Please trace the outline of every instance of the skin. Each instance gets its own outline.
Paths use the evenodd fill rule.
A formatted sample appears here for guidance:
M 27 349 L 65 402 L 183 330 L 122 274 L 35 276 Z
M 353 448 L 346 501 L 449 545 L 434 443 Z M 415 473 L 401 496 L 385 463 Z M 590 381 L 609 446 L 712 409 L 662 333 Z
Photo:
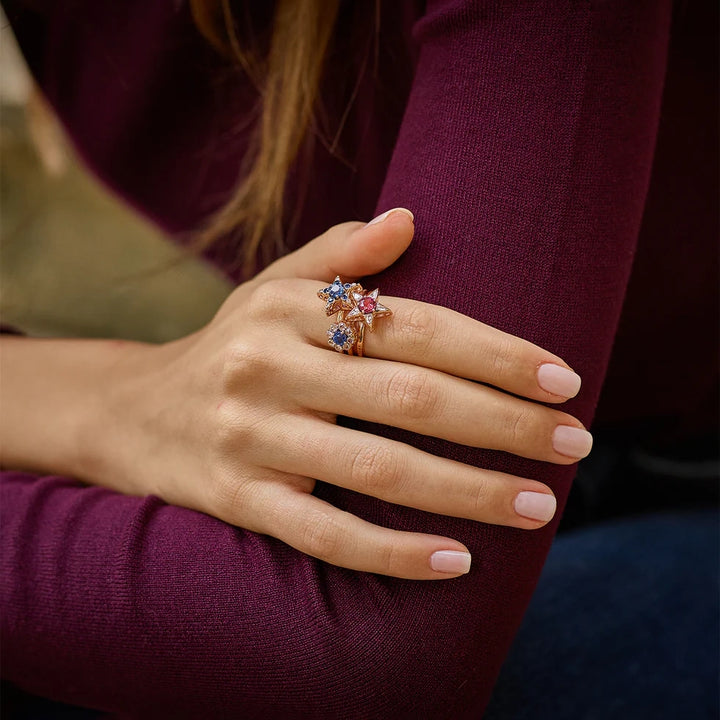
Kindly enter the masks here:
M 311 494 L 317 479 L 421 510 L 531 530 L 546 523 L 519 516 L 512 505 L 519 491 L 553 494 L 549 488 L 538 482 L 437 457 L 402 443 L 337 426 L 337 413 L 378 422 L 472 446 L 503 450 L 525 457 L 566 465 L 579 460 L 554 451 L 550 437 L 556 425 L 585 426 L 567 413 L 532 402 L 560 403 L 566 400 L 539 387 L 536 372 L 542 363 L 568 364 L 542 348 L 443 307 L 381 295 L 393 316 L 379 320 L 374 333 L 366 333 L 364 359 L 336 353 L 327 345 L 326 330 L 330 323 L 316 292 L 339 275 L 352 280 L 383 270 L 401 255 L 412 240 L 414 224 L 408 214 L 396 212 L 374 225 L 352 222 L 339 224 L 237 288 L 206 327 L 187 337 L 161 345 L 106 340 L 41 340 L 4 336 L 1 345 L 3 404 L 0 418 L 2 467 L 68 475 L 131 495 L 155 494 L 170 503 L 198 510 L 245 529 L 274 536 L 305 553 L 341 567 L 412 579 L 447 579 L 462 574 L 433 571 L 428 560 L 433 552 L 469 550 L 453 538 L 385 529 L 336 508 Z

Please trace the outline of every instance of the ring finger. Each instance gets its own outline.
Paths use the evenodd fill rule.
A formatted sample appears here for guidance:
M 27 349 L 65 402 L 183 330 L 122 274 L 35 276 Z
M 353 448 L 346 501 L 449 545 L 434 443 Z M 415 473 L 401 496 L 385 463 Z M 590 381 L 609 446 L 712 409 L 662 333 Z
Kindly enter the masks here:
M 526 529 L 538 528 L 550 520 L 555 513 L 556 501 L 550 489 L 542 483 L 496 471 L 479 469 L 459 462 L 436 456 L 400 442 L 335 425 L 307 415 L 289 415 L 271 427 L 276 451 L 268 467 L 286 473 L 309 477 L 398 504 L 440 514 Z

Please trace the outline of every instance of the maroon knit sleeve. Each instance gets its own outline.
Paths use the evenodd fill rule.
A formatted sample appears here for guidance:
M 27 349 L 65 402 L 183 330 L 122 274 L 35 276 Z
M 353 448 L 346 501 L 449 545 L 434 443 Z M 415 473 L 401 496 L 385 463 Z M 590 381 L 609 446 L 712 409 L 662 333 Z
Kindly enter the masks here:
M 210 517 L 149 498 L 126 497 L 61 478 L 5 473 L 1 484 L 3 672 L 8 679 L 33 692 L 134 717 L 351 718 L 479 718 L 537 580 L 557 522 L 536 532 L 493 526 L 413 510 L 319 483 L 315 493 L 342 508 L 387 527 L 447 535 L 467 544 L 474 556 L 470 574 L 447 582 L 411 581 L 346 570 L 316 561 L 271 538 L 231 527 Z M 579 2 L 428 0 L 426 13 L 412 29 L 420 48 L 419 64 L 377 211 L 404 205 L 416 214 L 416 239 L 401 261 L 369 283 L 389 295 L 402 295 L 450 307 L 540 345 L 566 360 L 583 377 L 583 389 L 562 407 L 590 426 L 606 369 L 629 274 L 648 185 L 659 114 L 670 22 L 670 0 Z M 553 487 L 562 507 L 576 469 L 458 445 L 341 417 L 343 424 L 398 439 L 455 460 L 541 480 Z
M 535 343 L 562 357 L 584 379 L 580 394 L 561 407 L 590 427 L 608 363 L 633 258 L 650 177 L 666 65 L 671 9 L 669 1 L 541 2 L 486 3 L 469 0 L 429 0 L 426 13 L 412 29 L 421 49 L 415 79 L 376 212 L 400 205 L 415 212 L 415 238 L 410 248 L 393 267 L 363 284 L 385 292 L 443 305 Z M 332 503 L 372 521 L 395 528 L 448 535 L 465 543 L 474 556 L 470 574 L 444 584 L 373 581 L 392 597 L 394 634 L 412 660 L 412 670 L 386 667 L 387 681 L 406 688 L 394 708 L 426 707 L 442 718 L 477 718 L 484 706 L 535 585 L 560 517 L 539 531 L 525 531 L 456 520 L 399 507 L 325 485 L 318 491 Z M 552 487 L 562 509 L 577 468 L 524 459 L 503 452 L 479 450 L 355 420 L 340 419 L 348 426 L 381 434 L 455 460 L 543 481 Z

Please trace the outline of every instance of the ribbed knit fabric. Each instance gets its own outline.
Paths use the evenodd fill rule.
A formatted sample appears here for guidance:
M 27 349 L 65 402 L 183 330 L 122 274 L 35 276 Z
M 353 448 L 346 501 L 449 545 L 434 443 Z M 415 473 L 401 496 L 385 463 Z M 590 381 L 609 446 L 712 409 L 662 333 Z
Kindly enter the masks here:
M 320 483 L 315 494 L 365 519 L 389 527 L 447 535 L 466 543 L 475 558 L 469 575 L 443 582 L 409 581 L 340 569 L 304 555 L 274 539 L 233 527 L 194 511 L 81 485 L 71 479 L 2 473 L 2 613 L 3 676 L 27 691 L 126 717 L 380 720 L 480 718 L 543 565 L 557 522 L 533 532 L 432 515 Z M 295 168 L 288 197 L 306 204 L 283 220 L 292 244 L 300 245 L 338 221 L 369 218 L 390 207 L 405 206 L 416 214 L 415 242 L 397 264 L 364 284 L 386 292 L 447 306 L 558 353 L 583 377 L 582 391 L 562 407 L 590 427 L 608 365 L 645 206 L 658 127 L 672 15 L 669 0 L 587 2 L 434 0 L 426 2 L 383 2 L 381 49 L 374 79 L 371 60 L 341 138 L 350 157 L 335 158 L 318 142 L 309 173 Z M 173 234 L 188 229 L 226 196 L 242 154 L 245 132 L 230 132 L 255 102 L 249 85 L 242 88 L 196 34 L 184 1 L 5 4 L 29 63 L 87 162 L 115 190 Z M 390 437 L 462 462 L 542 480 L 551 486 L 563 506 L 576 469 L 463 446 L 341 416 L 343 425 Z M 328 78 L 359 56 L 341 41 L 356 20 L 352 3 L 343 3 Z M 354 85 L 335 78 L 325 99 L 341 109 Z

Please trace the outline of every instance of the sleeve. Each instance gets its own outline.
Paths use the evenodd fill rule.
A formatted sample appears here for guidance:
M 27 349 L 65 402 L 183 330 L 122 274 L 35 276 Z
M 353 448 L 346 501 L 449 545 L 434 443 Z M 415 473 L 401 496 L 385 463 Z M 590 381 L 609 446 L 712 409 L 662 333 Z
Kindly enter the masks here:
M 28 691 L 130 717 L 355 718 L 476 718 L 481 715 L 542 568 L 557 522 L 534 532 L 470 522 L 406 508 L 321 483 L 315 492 L 334 504 L 382 526 L 454 536 L 474 553 L 469 575 L 443 582 L 410 581 L 345 570 L 316 561 L 271 538 L 225 525 L 215 519 L 150 498 L 126 497 L 61 478 L 2 474 L 2 628 L 5 677 Z M 565 359 L 583 377 L 583 389 L 562 408 L 591 425 L 619 317 L 647 192 L 659 116 L 671 16 L 670 0 L 530 1 L 428 0 L 426 12 L 412 29 L 421 51 L 412 90 L 377 209 L 407 206 L 416 214 L 416 241 L 396 265 L 369 281 L 389 293 L 444 305 L 536 343 Z M 344 425 L 381 434 L 466 463 L 538 479 L 551 485 L 562 508 L 576 469 L 458 445 L 342 417 Z

